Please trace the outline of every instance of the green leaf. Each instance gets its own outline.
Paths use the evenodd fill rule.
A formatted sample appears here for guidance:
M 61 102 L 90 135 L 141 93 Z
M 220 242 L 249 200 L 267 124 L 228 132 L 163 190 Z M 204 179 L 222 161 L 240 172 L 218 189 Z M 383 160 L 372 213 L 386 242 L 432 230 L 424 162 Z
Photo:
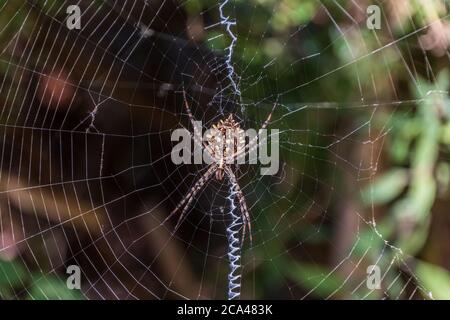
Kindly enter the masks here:
M 55 276 L 45 276 L 38 274 L 33 276 L 34 280 L 29 290 L 29 294 L 28 299 L 35 300 L 67 300 L 82 299 L 81 291 L 77 290 L 72 290 L 67 287 L 66 283 Z
M 417 261 L 416 274 L 422 283 L 425 288 L 431 292 L 433 298 L 438 299 L 446 300 L 450 300 L 450 273 L 444 269 L 438 266 L 422 261 Z
M 15 261 L 5 261 L 0 259 L 0 287 L 6 287 L 11 288 L 22 284 L 23 279 L 25 278 L 27 274 L 25 269 L 22 264 Z
M 361 198 L 364 205 L 367 206 L 374 204 L 376 205 L 385 204 L 393 200 L 400 195 L 407 185 L 409 177 L 408 170 L 404 169 L 396 168 L 398 169 L 393 169 L 382 175 L 377 178 L 373 183 L 369 185 L 362 191 Z
M 341 287 L 345 280 L 339 278 L 336 274 L 329 274 L 329 270 L 322 266 L 304 263 L 292 263 L 290 264 L 286 264 L 286 271 L 290 278 L 298 283 L 298 285 L 307 290 L 314 290 L 314 294 L 319 297 L 325 298 L 336 291 L 344 290 L 345 286 Z

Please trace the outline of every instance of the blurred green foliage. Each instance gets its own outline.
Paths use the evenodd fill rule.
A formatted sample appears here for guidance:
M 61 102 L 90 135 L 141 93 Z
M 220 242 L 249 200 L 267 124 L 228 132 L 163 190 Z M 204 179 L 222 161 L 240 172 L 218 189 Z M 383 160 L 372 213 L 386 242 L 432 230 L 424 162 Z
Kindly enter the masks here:
M 0 299 L 15 299 L 19 298 L 23 299 L 42 300 L 61 300 L 82 299 L 81 291 L 67 289 L 66 282 L 55 275 L 49 274 L 45 275 L 37 272 L 30 272 L 21 262 L 13 260 L 11 261 L 5 261 L 0 259 Z

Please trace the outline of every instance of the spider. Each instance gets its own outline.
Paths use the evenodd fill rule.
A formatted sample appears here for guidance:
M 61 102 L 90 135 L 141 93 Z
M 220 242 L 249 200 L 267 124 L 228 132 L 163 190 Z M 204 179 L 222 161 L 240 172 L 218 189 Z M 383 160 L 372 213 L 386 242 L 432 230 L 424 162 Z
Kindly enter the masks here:
M 194 198 L 209 181 L 214 176 L 217 181 L 223 181 L 224 175 L 235 188 L 243 223 L 242 239 L 245 240 L 246 229 L 248 229 L 250 241 L 252 243 L 252 237 L 250 217 L 246 201 L 235 174 L 232 169 L 231 163 L 239 157 L 245 156 L 248 152 L 257 146 L 258 137 L 262 131 L 266 128 L 270 121 L 277 103 L 275 102 L 271 111 L 259 130 L 258 134 L 254 137 L 245 146 L 245 137 L 239 123 L 235 121 L 233 113 L 230 113 L 228 117 L 222 119 L 211 128 L 215 134 L 206 134 L 206 141 L 199 141 L 197 137 L 201 136 L 196 125 L 194 118 L 187 100 L 185 91 L 183 89 L 183 95 L 184 105 L 194 131 L 193 139 L 195 143 L 202 147 L 213 161 L 209 166 L 205 173 L 198 179 L 194 185 L 173 210 L 168 217 L 170 217 L 181 210 L 174 232 L 178 229 Z

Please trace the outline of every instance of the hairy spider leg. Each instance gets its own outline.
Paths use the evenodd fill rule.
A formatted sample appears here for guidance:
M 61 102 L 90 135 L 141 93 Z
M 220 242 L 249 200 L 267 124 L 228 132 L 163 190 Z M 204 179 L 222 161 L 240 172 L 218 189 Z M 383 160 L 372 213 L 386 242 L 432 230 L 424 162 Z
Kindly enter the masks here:
M 212 159 L 214 159 L 213 155 L 213 151 L 211 149 L 207 144 L 202 141 L 198 141 L 197 137 L 202 137 L 201 132 L 198 132 L 198 129 L 195 124 L 195 120 L 189 105 L 187 101 L 186 93 L 184 89 L 183 90 L 183 97 L 186 111 L 187 111 L 194 133 L 193 137 L 195 142 L 206 149 L 208 153 L 208 156 Z
M 217 166 L 213 163 L 204 174 L 203 176 L 199 178 L 195 184 L 190 190 L 188 194 L 186 194 L 174 210 L 170 213 L 169 218 L 182 208 L 182 211 L 173 232 L 175 233 L 179 227 L 182 221 L 185 214 L 189 208 L 189 207 L 196 195 L 201 189 L 208 181 L 216 170 L 217 170 Z
M 242 234 L 243 241 L 245 240 L 246 228 L 247 227 L 248 227 L 250 243 L 252 244 L 252 234 L 250 218 L 249 213 L 246 202 L 245 197 L 240 187 L 236 177 L 235 175 L 229 166 L 225 166 L 225 171 L 231 183 L 235 188 L 237 197 L 239 202 L 241 214 L 243 218 L 243 236 Z
M 277 100 L 273 106 L 271 110 L 271 111 L 259 130 L 257 136 L 256 136 L 251 140 L 249 142 L 246 146 L 228 158 L 227 160 L 233 160 L 233 161 L 243 153 L 245 154 L 251 150 L 257 145 L 256 143 L 261 132 L 267 127 L 271 120 L 273 113 L 275 109 L 278 104 Z

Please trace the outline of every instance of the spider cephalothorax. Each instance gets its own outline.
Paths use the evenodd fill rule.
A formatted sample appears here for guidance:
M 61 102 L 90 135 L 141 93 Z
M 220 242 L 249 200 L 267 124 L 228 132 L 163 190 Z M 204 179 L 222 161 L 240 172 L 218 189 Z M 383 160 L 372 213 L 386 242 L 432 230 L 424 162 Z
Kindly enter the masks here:
M 224 120 L 220 120 L 216 125 L 215 123 L 206 135 L 206 142 L 212 156 L 217 164 L 218 168 L 216 172 L 216 180 L 222 180 L 224 175 L 224 166 L 230 162 L 230 160 L 234 160 L 233 156 L 242 150 L 245 146 L 245 134 L 243 129 L 241 129 L 239 123 L 235 121 L 232 113 Z
M 226 175 L 238 199 L 243 223 L 242 237 L 245 238 L 246 231 L 247 227 L 249 231 L 250 241 L 252 240 L 250 217 L 245 198 L 238 181 L 232 169 L 231 164 L 240 157 L 244 156 L 248 151 L 257 146 L 258 140 L 257 136 L 253 138 L 246 144 L 244 132 L 240 127 L 239 123 L 235 121 L 232 114 L 215 124 L 206 135 L 206 141 L 202 141 L 197 137 L 202 135 L 198 129 L 186 98 L 185 92 L 183 90 L 184 104 L 194 131 L 193 138 L 194 142 L 200 147 L 205 150 L 208 155 L 213 161 L 204 173 L 196 182 L 187 194 L 182 199 L 168 217 L 170 217 L 181 209 L 181 214 L 175 227 L 175 231 L 182 222 L 184 216 L 198 192 L 207 184 L 211 177 L 215 174 L 217 180 L 222 180 Z M 277 104 L 275 103 L 271 111 L 259 130 L 259 134 L 266 128 L 270 121 L 273 112 Z

